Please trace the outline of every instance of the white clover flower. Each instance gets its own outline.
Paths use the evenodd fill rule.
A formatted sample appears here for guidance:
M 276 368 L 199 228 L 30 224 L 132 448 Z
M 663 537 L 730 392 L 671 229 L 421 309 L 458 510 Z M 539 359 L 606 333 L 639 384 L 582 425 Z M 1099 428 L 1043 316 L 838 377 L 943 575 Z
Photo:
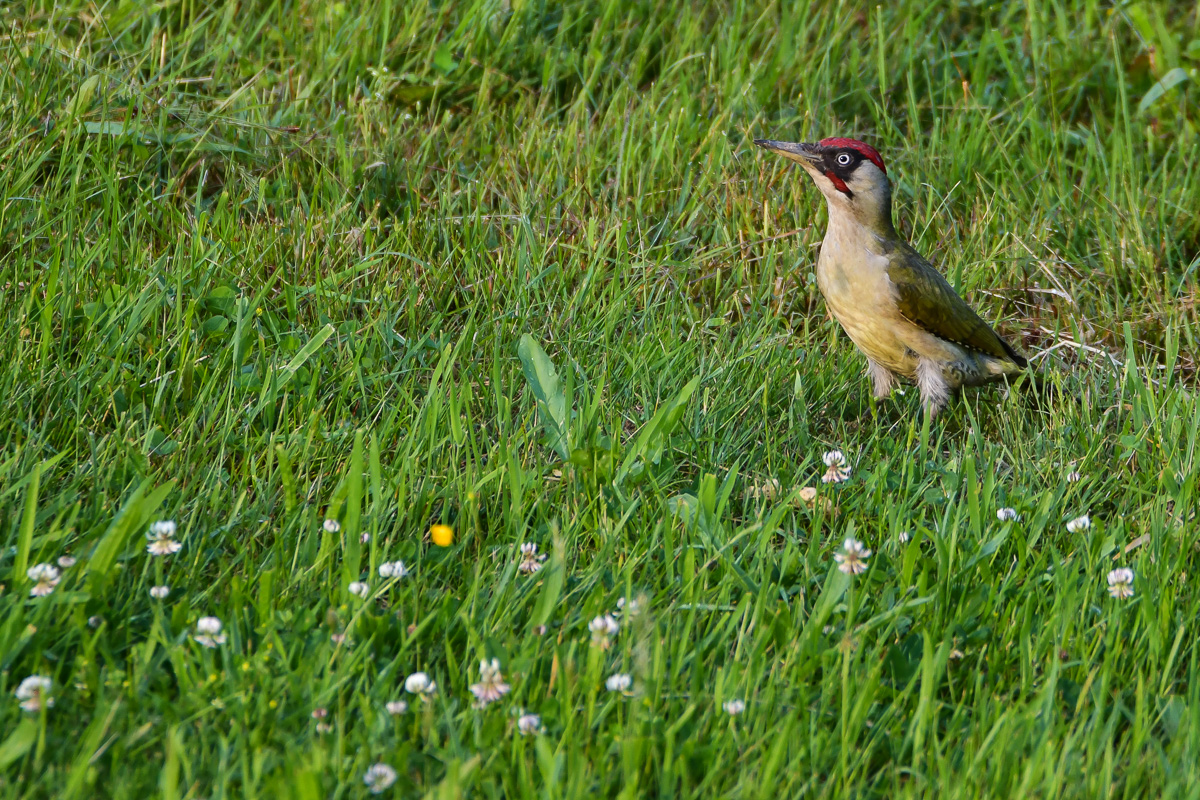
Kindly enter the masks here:
M 398 777 L 395 769 L 385 763 L 376 763 L 369 768 L 364 775 L 363 780 L 372 794 L 381 794 L 393 785 Z
M 745 494 L 750 500 L 764 500 L 769 502 L 775 500 L 781 488 L 781 483 L 776 479 L 772 478 L 766 480 L 762 485 L 751 485 L 746 489 Z
M 637 597 L 622 597 L 617 600 L 617 611 L 615 616 L 619 616 L 623 613 L 631 618 L 638 615 L 641 610 L 641 603 Z
M 365 532 L 360 534 L 360 543 L 365 544 L 369 543 L 370 539 L 370 532 Z
M 40 712 L 43 707 L 50 708 L 55 702 L 50 695 L 52 680 L 48 677 L 37 675 L 31 675 L 22 680 L 15 692 L 17 699 L 21 701 L 19 705 L 23 710 L 33 713 Z
M 404 682 L 405 690 L 411 694 L 419 695 L 423 699 L 427 699 L 431 696 L 436 693 L 436 683 L 430 679 L 426 673 L 422 672 L 416 672 L 409 675 Z
M 204 647 L 213 648 L 226 642 L 226 636 L 221 632 L 223 626 L 221 620 L 213 616 L 200 617 L 196 624 L 196 633 L 193 638 Z
M 397 716 L 403 714 L 408 708 L 408 703 L 403 700 L 397 700 L 393 701 L 390 701 L 385 704 L 385 709 L 390 715 Z
M 1122 599 L 1132 597 L 1134 593 L 1133 584 L 1134 574 L 1132 570 L 1128 568 L 1119 568 L 1111 571 L 1107 574 L 1108 592 L 1113 598 Z
M 410 573 L 402 560 L 391 562 L 385 562 L 381 564 L 378 569 L 379 575 L 384 578 L 393 578 L 400 579 L 405 577 Z
M 899 542 L 902 544 L 908 543 L 910 541 L 911 537 L 910 533 L 906 531 L 901 531 L 897 537 Z
M 838 565 L 839 570 L 848 575 L 856 575 L 865 572 L 868 566 L 866 560 L 873 552 L 869 549 L 865 548 L 863 544 L 854 538 L 850 537 L 845 539 L 843 546 L 843 552 L 835 554 L 834 558 Z
M 744 702 L 740 699 L 735 698 L 725 702 L 722 707 L 730 716 L 737 716 L 744 712 L 746 706 Z
M 98 615 L 93 615 L 88 618 L 87 622 L 90 628 L 98 628 L 103 622 L 103 618 Z
M 1071 520 L 1066 523 L 1067 532 L 1076 533 L 1089 530 L 1091 526 L 1090 516 L 1086 514 Z
M 1074 483 L 1078 482 L 1082 480 L 1081 474 L 1077 471 L 1070 471 L 1066 476 L 1066 481 L 1069 483 Z
M 370 588 L 368 584 L 364 582 L 360 582 L 356 581 L 349 584 L 348 589 L 349 592 L 361 598 L 365 598 L 369 596 L 370 592 Z
M 476 698 L 475 708 L 482 708 L 494 701 L 498 700 L 510 690 L 509 684 L 503 682 L 499 660 L 494 658 L 489 661 L 484 659 L 480 663 L 481 678 L 479 683 L 474 684 L 469 687 L 470 691 Z
M 542 728 L 540 716 L 536 714 L 524 713 L 517 719 L 517 729 L 521 736 L 526 736 L 533 735 L 541 732 Z
M 518 571 L 523 574 L 531 574 L 535 573 L 541 569 L 546 558 L 546 554 L 539 554 L 537 544 L 533 543 L 524 543 L 520 545 L 521 560 L 518 566 Z
M 1006 507 L 997 509 L 997 519 L 1002 522 L 1007 521 L 1020 521 L 1020 516 L 1016 510 L 1008 507 Z
M 611 644 L 611 637 L 616 635 L 619 631 L 619 625 L 612 615 L 606 614 L 593 619 L 588 626 L 592 636 L 592 644 L 606 650 Z
M 607 678 L 605 684 L 608 691 L 613 692 L 625 692 L 632 686 L 632 679 L 629 674 L 617 673 Z
M 836 483 L 844 481 L 848 479 L 851 473 L 851 469 L 843 453 L 839 450 L 834 450 L 823 453 L 823 461 L 827 467 L 827 471 L 822 477 L 822 482 L 827 483 Z
M 340 531 L 340 523 L 335 519 L 326 519 L 323 524 L 324 530 L 329 533 L 336 533 Z
M 58 566 L 63 569 L 67 569 L 73 566 L 77 563 L 77 559 L 75 557 L 68 555 L 63 555 L 58 558 L 57 561 Z
M 42 597 L 51 594 L 60 580 L 60 571 L 55 567 L 46 563 L 41 563 L 27 569 L 27 577 L 36 584 L 30 589 L 30 595 L 34 597 Z
M 148 541 L 147 552 L 154 556 L 170 555 L 179 551 L 182 547 L 182 543 L 175 540 L 176 524 L 168 519 L 152 523 L 146 535 Z
M 166 598 L 170 592 L 170 587 L 167 585 L 158 585 L 150 587 L 149 591 L 152 598 L 159 599 Z

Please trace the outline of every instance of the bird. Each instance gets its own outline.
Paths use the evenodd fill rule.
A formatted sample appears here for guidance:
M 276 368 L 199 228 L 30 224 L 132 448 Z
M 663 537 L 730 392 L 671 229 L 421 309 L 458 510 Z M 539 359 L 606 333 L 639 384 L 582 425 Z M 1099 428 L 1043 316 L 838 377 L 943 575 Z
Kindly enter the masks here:
M 807 144 L 755 138 L 754 144 L 800 165 L 820 189 L 828 205 L 828 226 L 822 242 L 816 270 L 817 283 L 828 308 L 857 348 L 866 356 L 875 399 L 886 399 L 900 381 L 916 384 L 926 413 L 931 420 L 962 387 L 979 385 L 1020 375 L 1028 362 L 964 301 L 940 272 L 895 231 L 892 214 L 892 186 L 883 159 L 874 147 L 853 138 L 834 137 Z

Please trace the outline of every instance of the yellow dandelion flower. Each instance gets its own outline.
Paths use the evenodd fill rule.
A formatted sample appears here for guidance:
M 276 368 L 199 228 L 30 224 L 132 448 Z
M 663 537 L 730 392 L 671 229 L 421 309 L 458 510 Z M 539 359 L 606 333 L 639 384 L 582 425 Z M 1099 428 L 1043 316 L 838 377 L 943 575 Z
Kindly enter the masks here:
M 446 547 L 450 546 L 454 538 L 453 530 L 450 526 L 438 524 L 431 527 L 430 534 L 432 540 L 434 544 L 440 547 Z

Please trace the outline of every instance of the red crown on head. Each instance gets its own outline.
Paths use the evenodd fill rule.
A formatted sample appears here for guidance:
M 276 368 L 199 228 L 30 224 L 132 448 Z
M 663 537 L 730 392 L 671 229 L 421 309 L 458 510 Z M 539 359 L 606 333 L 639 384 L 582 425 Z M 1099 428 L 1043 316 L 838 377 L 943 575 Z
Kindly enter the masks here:
M 866 143 L 850 138 L 832 137 L 821 140 L 819 144 L 824 147 L 853 149 L 872 162 L 882 171 L 886 174 L 887 170 L 881 157 L 875 149 Z

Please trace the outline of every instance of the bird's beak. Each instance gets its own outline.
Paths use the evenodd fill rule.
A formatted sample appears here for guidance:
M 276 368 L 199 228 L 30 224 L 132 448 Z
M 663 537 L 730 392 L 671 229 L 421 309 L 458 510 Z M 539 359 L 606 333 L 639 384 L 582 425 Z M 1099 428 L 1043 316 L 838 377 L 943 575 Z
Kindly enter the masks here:
M 781 155 L 804 166 L 813 166 L 822 159 L 823 155 L 819 145 L 807 143 L 795 143 L 762 139 L 757 139 L 753 142 L 758 146 Z

